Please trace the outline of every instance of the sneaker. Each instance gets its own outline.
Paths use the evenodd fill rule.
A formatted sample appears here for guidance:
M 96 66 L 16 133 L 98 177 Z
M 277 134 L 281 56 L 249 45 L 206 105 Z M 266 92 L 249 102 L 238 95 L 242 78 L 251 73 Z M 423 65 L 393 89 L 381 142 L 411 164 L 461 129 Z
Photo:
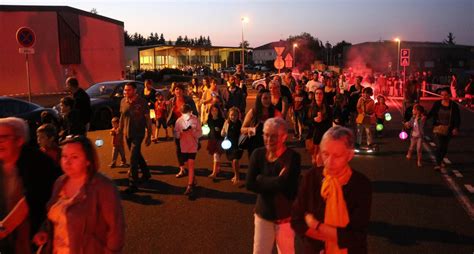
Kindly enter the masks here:
M 186 174 L 186 170 L 182 171 L 179 172 L 179 173 L 175 175 L 176 178 L 180 178 L 186 176 L 187 172 Z
M 115 168 L 116 166 L 116 164 L 114 163 L 112 163 L 108 165 L 110 168 Z

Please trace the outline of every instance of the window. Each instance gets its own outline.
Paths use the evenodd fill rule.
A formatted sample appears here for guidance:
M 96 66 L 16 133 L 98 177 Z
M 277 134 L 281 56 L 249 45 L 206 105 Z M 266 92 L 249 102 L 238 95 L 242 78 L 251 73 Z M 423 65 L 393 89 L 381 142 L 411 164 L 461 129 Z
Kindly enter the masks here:
M 57 12 L 58 28 L 59 51 L 60 55 L 60 63 L 64 65 L 71 64 L 81 64 L 80 47 L 80 33 L 79 18 L 77 14 L 69 12 Z

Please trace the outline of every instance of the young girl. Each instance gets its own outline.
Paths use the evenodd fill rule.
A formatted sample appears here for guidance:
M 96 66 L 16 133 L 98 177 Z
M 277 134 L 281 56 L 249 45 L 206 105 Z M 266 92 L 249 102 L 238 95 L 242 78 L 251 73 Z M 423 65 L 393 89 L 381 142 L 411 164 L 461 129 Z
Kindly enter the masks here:
M 385 116 L 385 115 L 388 111 L 388 107 L 385 102 L 385 97 L 382 95 L 378 95 L 377 97 L 377 101 L 375 104 L 374 109 L 376 120 L 376 124 L 384 124 Z M 381 136 L 382 132 L 382 130 L 376 130 L 376 136 Z
M 239 120 L 240 116 L 240 112 L 237 107 L 233 107 L 229 109 L 228 118 L 225 122 L 223 128 L 221 132 L 221 136 L 226 137 L 231 142 L 231 146 L 226 152 L 227 159 L 232 162 L 232 169 L 233 167 L 234 176 L 231 181 L 235 185 L 239 184 L 240 179 L 239 178 L 239 167 L 240 169 L 239 161 L 243 154 L 243 150 L 238 148 L 238 142 L 242 125 L 242 122 Z
M 154 107 L 155 114 L 156 124 L 155 134 L 152 140 L 156 143 L 158 142 L 159 135 L 159 131 L 162 126 L 165 131 L 166 139 L 167 141 L 169 137 L 167 129 L 167 117 L 168 113 L 167 111 L 168 103 L 164 98 L 163 94 L 159 92 L 156 95 L 156 101 Z
M 213 166 L 212 173 L 208 176 L 215 179 L 220 170 L 220 157 L 222 153 L 221 145 L 223 138 L 221 135 L 221 131 L 224 124 L 224 118 L 221 110 L 217 104 L 213 104 L 210 109 L 209 115 L 207 118 L 207 123 L 210 130 L 208 144 L 207 149 L 209 154 L 213 156 Z
M 126 162 L 125 151 L 123 134 L 119 132 L 119 119 L 118 117 L 114 117 L 111 121 L 112 125 L 112 129 L 110 130 L 110 134 L 112 137 L 112 143 L 113 149 L 112 154 L 112 161 L 109 167 L 114 168 L 116 167 L 116 163 L 118 156 L 119 155 L 120 155 L 122 163 L 121 162 L 120 167 L 125 167 L 129 166 Z
M 411 141 L 409 149 L 406 156 L 407 159 L 411 159 L 411 155 L 416 145 L 417 155 L 417 163 L 418 167 L 422 167 L 422 146 L 421 148 L 423 138 L 424 130 L 424 126 L 426 119 L 424 115 L 424 108 L 419 104 L 415 104 L 413 107 L 413 115 L 410 121 L 405 123 L 405 128 L 411 128 Z
M 50 124 L 43 124 L 36 130 L 37 136 L 37 142 L 40 148 L 40 150 L 50 157 L 59 166 L 61 150 L 58 143 L 58 135 L 57 130 L 54 125 Z
M 182 162 L 188 166 L 189 173 L 188 178 L 188 184 L 184 195 L 192 195 L 196 182 L 194 175 L 194 163 L 198 149 L 199 138 L 201 137 L 202 133 L 201 125 L 197 116 L 193 115 L 191 106 L 185 103 L 181 108 L 182 115 L 177 119 L 175 124 L 174 133 L 175 138 L 179 140 L 179 146 L 178 155 L 180 163 Z M 180 171 L 177 176 L 178 177 L 184 176 L 185 172 L 184 167 L 180 166 Z
M 374 113 L 374 104 L 375 106 L 374 100 L 369 97 L 373 95 L 373 88 L 367 87 L 362 89 L 362 97 L 358 101 L 357 105 L 357 109 L 358 115 L 356 119 L 357 129 L 357 138 L 356 147 L 360 147 L 362 141 L 363 131 L 365 130 L 367 138 L 367 147 L 371 147 L 373 143 L 372 134 L 372 129 L 375 122 Z

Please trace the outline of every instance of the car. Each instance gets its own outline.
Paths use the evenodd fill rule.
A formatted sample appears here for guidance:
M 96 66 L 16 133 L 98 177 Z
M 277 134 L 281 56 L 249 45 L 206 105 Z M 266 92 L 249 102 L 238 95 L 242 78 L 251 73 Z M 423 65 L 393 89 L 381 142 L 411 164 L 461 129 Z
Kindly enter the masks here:
M 263 79 L 254 80 L 256 81 L 252 82 L 252 88 L 258 91 L 266 87 L 265 80 L 265 78 L 261 78 Z M 282 73 L 278 74 L 274 74 L 270 76 L 271 80 L 277 75 L 278 75 L 283 78 L 283 77 L 285 74 L 286 73 Z
M 147 70 L 142 72 L 135 77 L 136 80 L 144 82 L 147 78 L 155 82 L 188 82 L 192 79 L 191 78 L 190 76 L 186 76 L 184 71 L 178 69 L 168 68 L 164 68 L 164 69 L 157 71 L 151 71 Z
M 45 111 L 49 112 L 56 122 L 59 122 L 59 116 L 56 110 L 50 108 L 46 108 L 36 104 L 23 100 L 5 96 L 0 96 L 0 118 L 13 117 L 17 117 L 26 120 L 30 129 L 30 144 L 36 144 L 36 129 L 40 126 L 41 122 L 41 112 Z
M 91 101 L 92 115 L 91 124 L 90 128 L 93 130 L 107 129 L 111 128 L 111 118 L 120 116 L 120 103 L 123 97 L 123 92 L 125 84 L 132 82 L 136 84 L 137 88 L 137 94 L 143 97 L 144 84 L 143 82 L 131 80 L 120 80 L 116 81 L 107 81 L 94 84 L 84 91 L 89 95 Z M 162 93 L 166 97 L 168 96 L 169 92 L 168 88 L 166 87 L 160 89 L 155 89 L 156 91 Z M 59 109 L 59 104 L 54 108 Z

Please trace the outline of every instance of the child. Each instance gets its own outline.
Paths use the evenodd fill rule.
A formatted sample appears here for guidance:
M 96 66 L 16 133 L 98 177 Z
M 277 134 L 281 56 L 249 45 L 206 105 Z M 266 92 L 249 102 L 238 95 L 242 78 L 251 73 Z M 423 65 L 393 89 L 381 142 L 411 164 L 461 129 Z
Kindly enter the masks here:
M 371 147 L 373 143 L 372 134 L 372 128 L 375 123 L 374 112 L 374 108 L 375 104 L 373 99 L 369 97 L 373 95 L 373 90 L 369 87 L 365 87 L 362 91 L 362 97 L 358 101 L 356 109 L 358 113 L 356 120 L 357 128 L 357 138 L 356 147 L 360 147 L 362 140 L 363 130 L 365 130 L 367 137 L 367 147 Z
M 405 123 L 405 128 L 411 128 L 411 141 L 409 149 L 406 156 L 407 159 L 411 159 L 411 155 L 413 150 L 416 144 L 417 156 L 417 166 L 422 168 L 422 146 L 421 148 L 424 131 L 424 126 L 426 119 L 424 115 L 424 107 L 419 104 L 415 104 L 413 107 L 413 115 L 410 121 Z
M 384 124 L 385 116 L 385 115 L 388 111 L 388 107 L 385 102 L 385 97 L 382 95 L 378 95 L 377 97 L 377 101 L 375 104 L 374 109 L 376 120 L 376 124 Z M 376 136 L 381 136 L 382 134 L 382 130 L 376 130 Z
M 302 140 L 303 122 L 304 122 L 305 114 L 305 110 L 307 102 L 307 97 L 302 85 L 301 84 L 297 84 L 295 88 L 295 91 L 292 96 L 294 102 L 292 106 L 293 107 L 294 121 L 294 127 L 295 133 L 294 138 L 299 140 L 300 141 Z
M 152 140 L 153 142 L 157 143 L 158 141 L 159 134 L 159 130 L 162 126 L 163 127 L 165 131 L 165 139 L 168 140 L 169 138 L 167 128 L 167 106 L 168 102 L 164 100 L 164 97 L 162 93 L 158 92 L 156 95 L 156 101 L 154 107 L 155 113 L 155 117 L 156 125 L 155 134 Z
M 174 137 L 178 140 L 177 145 L 179 145 L 178 154 L 178 158 L 180 162 L 180 172 L 176 175 L 179 177 L 185 175 L 184 164 L 187 163 L 189 172 L 188 179 L 188 184 L 184 195 L 193 195 L 194 189 L 196 182 L 194 175 L 194 163 L 198 149 L 199 138 L 202 136 L 202 132 L 201 125 L 197 116 L 193 115 L 191 106 L 185 103 L 181 108 L 182 115 L 176 120 L 174 131 Z
M 223 138 L 221 135 L 221 131 L 224 124 L 224 118 L 222 112 L 217 104 L 211 105 L 209 114 L 207 118 L 207 123 L 210 130 L 208 144 L 207 149 L 209 154 L 213 156 L 213 166 L 212 173 L 208 176 L 211 178 L 216 178 L 220 170 L 220 157 L 222 153 L 221 145 Z
M 112 124 L 112 129 L 109 131 L 112 137 L 113 153 L 112 163 L 108 166 L 112 168 L 116 167 L 116 161 L 119 153 L 122 161 L 122 163 L 119 167 L 127 167 L 128 165 L 126 162 L 125 152 L 124 147 L 124 141 L 123 136 L 119 131 L 119 119 L 118 117 L 114 117 L 111 122 Z
M 234 176 L 231 181 L 234 185 L 238 185 L 240 180 L 239 173 L 239 167 L 240 169 L 239 161 L 241 158 L 244 151 L 238 148 L 238 144 L 242 123 L 239 119 L 240 112 L 237 107 L 233 107 L 229 109 L 228 118 L 225 122 L 221 132 L 221 136 L 226 137 L 231 142 L 231 146 L 226 152 L 227 159 L 232 162 L 232 167 L 234 172 Z
M 58 143 L 58 135 L 57 130 L 53 124 L 43 124 L 38 128 L 36 132 L 37 136 L 37 142 L 40 148 L 40 150 L 50 157 L 58 166 L 60 162 L 61 150 Z

